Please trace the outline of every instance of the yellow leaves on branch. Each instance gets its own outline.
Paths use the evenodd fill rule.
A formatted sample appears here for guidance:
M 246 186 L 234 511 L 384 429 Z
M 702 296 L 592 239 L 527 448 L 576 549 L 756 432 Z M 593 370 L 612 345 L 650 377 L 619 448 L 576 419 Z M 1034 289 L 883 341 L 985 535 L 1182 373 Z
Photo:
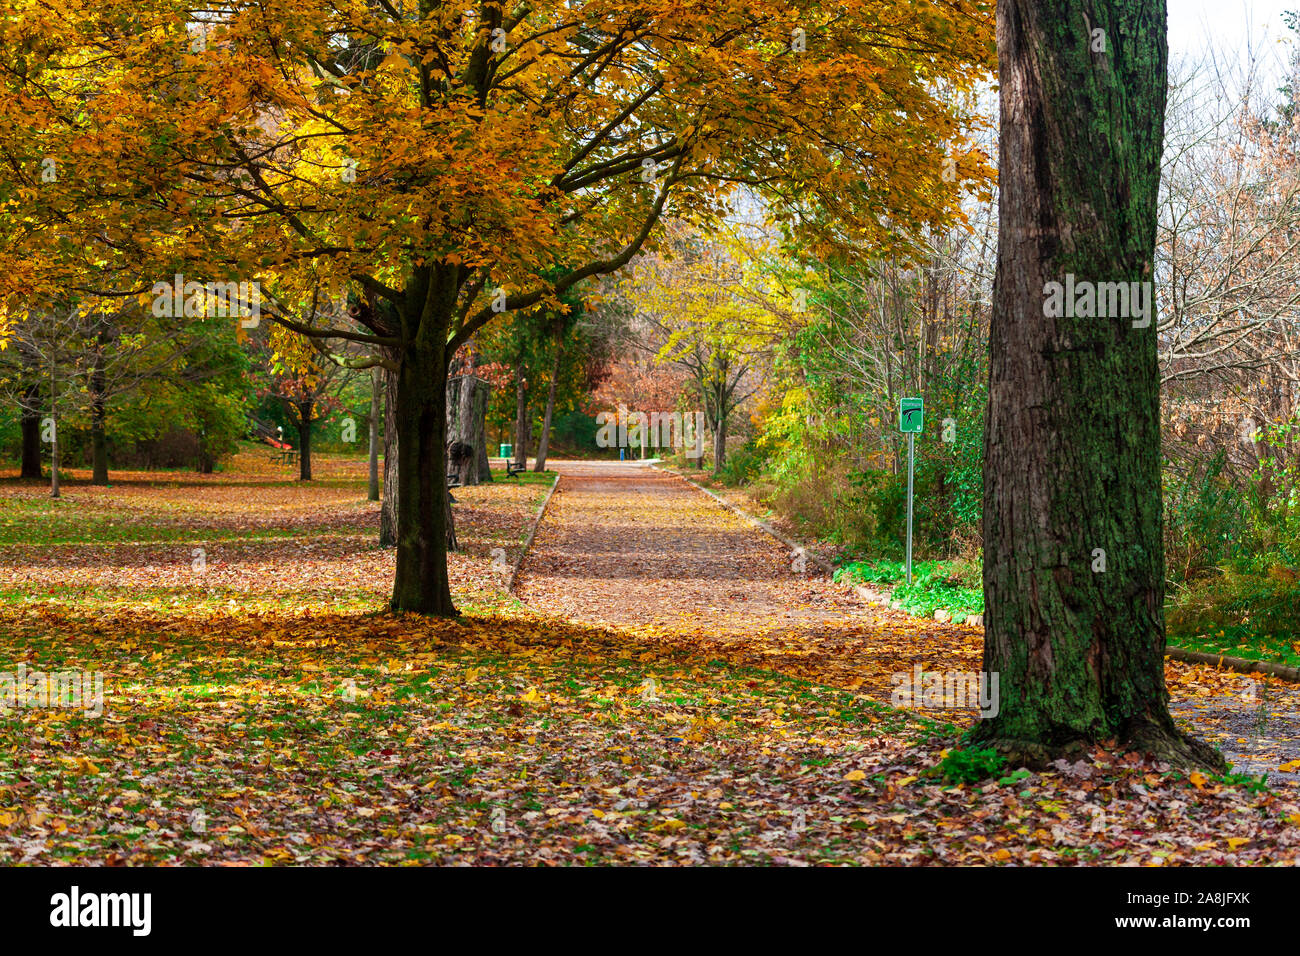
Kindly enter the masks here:
M 752 182 L 815 253 L 850 240 L 887 246 L 901 241 L 890 221 L 911 230 L 959 218 L 962 181 L 987 182 L 993 173 L 964 139 L 982 120 L 967 106 L 968 94 L 993 68 L 992 3 L 849 0 L 830 10 L 806 0 L 687 5 L 675 0 L 546 0 L 520 8 L 517 23 L 491 2 L 468 12 L 453 3 L 395 19 L 387 5 L 329 0 L 232 0 L 197 24 L 175 0 L 64 0 L 53 17 L 48 4 L 18 0 L 16 18 L 0 27 L 4 48 L 25 63 L 0 93 L 0 148 L 21 170 L 20 181 L 0 193 L 0 218 L 23 227 L 0 246 L 0 275 L 11 293 L 20 263 L 37 263 L 25 289 L 53 289 L 101 268 L 156 278 L 179 272 L 263 280 L 320 268 L 339 278 L 407 273 L 413 264 L 444 261 L 490 273 L 492 285 L 518 289 L 545 268 L 614 255 L 641 232 L 668 189 L 670 214 L 705 225 L 719 221 L 734 182 Z M 51 157 L 63 173 L 42 183 L 42 162 Z M 747 321 L 743 306 L 728 321 Z

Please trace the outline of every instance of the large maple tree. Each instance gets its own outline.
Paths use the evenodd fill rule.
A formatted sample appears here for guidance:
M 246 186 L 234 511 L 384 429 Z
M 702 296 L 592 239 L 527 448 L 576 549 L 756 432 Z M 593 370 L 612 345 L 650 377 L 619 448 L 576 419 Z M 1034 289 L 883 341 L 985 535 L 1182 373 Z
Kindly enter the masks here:
M 454 614 L 445 561 L 445 379 L 450 356 L 500 313 L 553 306 L 580 280 L 618 270 L 654 242 L 657 226 L 669 214 L 707 228 L 738 183 L 756 189 L 813 253 L 849 242 L 895 251 L 915 232 L 958 217 L 962 181 L 989 175 L 981 155 L 969 146 L 963 93 L 988 75 L 994 59 L 991 2 L 728 0 L 706 5 L 670 0 L 438 3 L 427 0 L 235 0 L 199 5 L 169 0 L 11 0 L 0 33 L 0 267 L 5 302 L 93 295 L 106 288 L 146 297 L 154 282 L 172 279 L 261 282 L 263 316 L 304 334 L 372 344 L 396 379 L 398 546 L 394 609 Z M 321 284 L 354 297 L 360 329 L 296 321 L 303 294 Z

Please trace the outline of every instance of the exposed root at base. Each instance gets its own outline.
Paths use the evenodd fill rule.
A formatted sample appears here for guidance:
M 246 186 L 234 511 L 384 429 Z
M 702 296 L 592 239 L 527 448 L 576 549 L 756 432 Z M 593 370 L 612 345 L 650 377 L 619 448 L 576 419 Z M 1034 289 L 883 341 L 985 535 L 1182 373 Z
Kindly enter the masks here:
M 1212 745 L 1179 731 L 1171 719 L 1157 720 L 1144 718 L 1132 720 L 1118 737 L 1097 740 L 1080 737 L 1058 742 L 1046 742 L 992 737 L 975 739 L 980 745 L 993 748 L 1012 766 L 1021 766 L 1038 771 L 1050 769 L 1055 761 L 1063 759 L 1071 762 L 1090 758 L 1097 748 L 1119 754 L 1137 752 L 1176 768 L 1187 770 L 1198 769 L 1216 773 L 1226 772 L 1228 765 L 1224 757 Z

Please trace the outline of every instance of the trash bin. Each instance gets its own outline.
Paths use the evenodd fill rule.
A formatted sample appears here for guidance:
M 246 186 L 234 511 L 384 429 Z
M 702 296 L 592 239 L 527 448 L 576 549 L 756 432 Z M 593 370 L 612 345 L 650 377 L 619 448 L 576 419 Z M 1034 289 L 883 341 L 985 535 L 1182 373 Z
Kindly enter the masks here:
M 513 456 L 513 445 L 502 443 L 500 446 L 500 458 L 510 460 Z

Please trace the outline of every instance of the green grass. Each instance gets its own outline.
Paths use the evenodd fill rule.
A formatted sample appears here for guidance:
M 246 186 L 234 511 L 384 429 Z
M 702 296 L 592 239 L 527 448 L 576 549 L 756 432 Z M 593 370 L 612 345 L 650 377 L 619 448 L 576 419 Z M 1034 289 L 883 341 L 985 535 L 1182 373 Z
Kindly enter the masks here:
M 219 611 L 228 609 L 232 601 L 241 606 L 256 603 L 260 608 L 267 604 L 258 596 L 251 598 L 248 591 L 234 588 L 204 587 L 200 592 L 193 588 L 148 588 L 137 585 L 111 586 L 70 584 L 36 590 L 32 588 L 0 587 L 0 605 L 31 606 L 54 604 L 69 608 L 91 610 L 109 605 L 127 603 L 193 611 Z M 376 592 L 360 590 L 345 593 L 336 588 L 314 589 L 305 586 L 295 596 L 296 600 L 312 599 L 312 606 L 336 613 L 355 613 L 373 610 L 376 603 Z M 462 611 L 474 612 L 478 605 L 461 600 L 457 605 Z
M 506 478 L 506 473 L 504 469 L 492 469 L 491 473 L 494 480 L 501 481 L 508 483 L 539 484 L 549 485 L 555 478 L 556 472 L 549 470 L 538 473 L 530 470 L 519 474 L 514 478 Z
M 988 778 L 1002 770 L 1005 765 L 1005 758 L 992 749 L 953 749 L 930 771 L 951 784 L 976 783 Z
M 1246 625 L 1238 625 L 1200 633 L 1169 633 L 1169 643 L 1185 649 L 1267 662 L 1277 663 L 1292 667 L 1300 667 L 1300 637 L 1293 633 L 1279 634 L 1261 634 Z
M 197 528 L 195 515 L 188 510 L 174 510 L 174 520 L 165 520 L 159 512 L 129 511 L 101 506 L 83 501 L 0 498 L 0 545 L 151 544 L 189 542 L 282 540 L 307 535 L 314 539 L 334 535 L 355 535 L 359 529 L 344 526 L 333 529 L 290 523 L 286 526 L 260 528 L 255 531 L 246 528 L 205 525 Z M 365 504 L 355 505 L 359 513 Z
M 891 587 L 891 598 L 901 604 L 903 610 L 916 615 L 930 617 L 938 608 L 952 611 L 954 622 L 961 623 L 970 615 L 983 613 L 984 605 L 979 566 L 971 562 L 959 561 L 937 562 L 931 561 L 913 562 L 913 582 L 909 585 L 905 583 L 905 566 L 903 562 L 884 560 L 867 562 L 852 562 L 837 569 L 835 579 L 877 584 Z
M 522 853 L 538 838 L 606 863 L 627 842 L 658 852 L 662 823 L 684 814 L 665 802 L 618 804 L 620 793 L 595 798 L 619 825 L 620 843 L 595 847 L 564 817 L 590 803 L 564 781 L 573 760 L 615 788 L 637 773 L 699 774 L 698 761 L 747 772 L 757 751 L 780 740 L 792 750 L 788 774 L 816 764 L 827 781 L 839 781 L 853 757 L 883 732 L 917 742 L 956 736 L 956 727 L 808 681 L 717 661 L 652 664 L 611 654 L 573 654 L 565 639 L 518 654 L 478 645 L 357 639 L 318 638 L 306 627 L 278 639 L 273 652 L 261 651 L 256 628 L 177 628 L 165 633 L 118 632 L 97 640 L 82 616 L 67 627 L 15 633 L 0 627 L 0 671 L 24 661 L 33 668 L 90 667 L 106 670 L 104 722 L 70 710 L 57 715 L 57 731 L 35 732 L 44 715 L 20 708 L 0 715 L 0 734 L 14 741 L 42 737 L 35 747 L 0 753 L 0 777 L 25 779 L 21 803 L 0 791 L 0 817 L 19 827 L 35 813 L 50 831 L 42 861 L 95 862 L 122 849 L 135 862 L 229 859 L 322 863 L 338 857 L 383 863 L 423 857 L 451 863 L 510 840 L 492 833 L 489 814 L 499 807 L 515 827 L 526 814 L 538 815 Z M 681 821 L 688 828 L 753 827 L 775 810 L 766 804 L 755 810 L 739 796 L 716 810 Z M 821 862 L 851 861 L 854 845 L 828 843 L 814 851 Z M 187 817 L 197 807 L 207 815 L 207 833 L 188 833 Z M 283 833 L 313 833 L 318 840 L 285 844 Z M 653 677 L 658 699 L 646 700 L 641 689 Z M 806 741 L 835 735 L 845 748 Z
M 1166 610 L 1169 643 L 1186 649 L 1300 667 L 1300 588 L 1287 573 L 1254 574 L 1225 571 L 1173 594 Z M 837 569 L 835 580 L 859 581 L 890 589 L 891 598 L 909 613 L 929 617 L 939 608 L 952 610 L 954 622 L 961 623 L 968 615 L 984 613 L 978 565 L 971 562 L 913 562 L 913 584 L 903 584 L 905 573 L 903 562 L 883 560 L 850 562 Z
M 319 523 L 298 524 L 290 513 L 281 527 L 224 527 L 205 521 L 202 509 L 166 500 L 151 508 L 135 501 L 128 505 L 85 498 L 65 499 L 0 497 L 0 545 L 29 545 L 126 544 L 153 545 L 183 542 L 204 543 L 237 540 L 243 542 L 284 540 L 307 535 L 313 538 L 356 535 L 360 530 L 345 523 L 323 528 Z M 359 515 L 372 505 L 364 501 L 364 481 L 351 477 L 333 477 L 313 480 L 312 488 L 356 488 L 359 499 L 353 503 L 330 503 L 331 510 L 355 510 Z M 493 470 L 493 479 L 507 483 L 549 486 L 555 479 L 555 471 L 527 472 L 507 480 L 504 470 Z M 252 496 L 260 489 L 303 486 L 298 480 L 260 479 L 243 481 Z M 183 487 L 191 482 L 163 480 L 149 484 L 161 488 Z
M 1187 649 L 1283 664 L 1294 667 L 1300 666 L 1300 587 L 1286 574 L 1249 574 L 1227 570 L 1173 593 L 1166 612 L 1167 627 L 1170 643 Z

